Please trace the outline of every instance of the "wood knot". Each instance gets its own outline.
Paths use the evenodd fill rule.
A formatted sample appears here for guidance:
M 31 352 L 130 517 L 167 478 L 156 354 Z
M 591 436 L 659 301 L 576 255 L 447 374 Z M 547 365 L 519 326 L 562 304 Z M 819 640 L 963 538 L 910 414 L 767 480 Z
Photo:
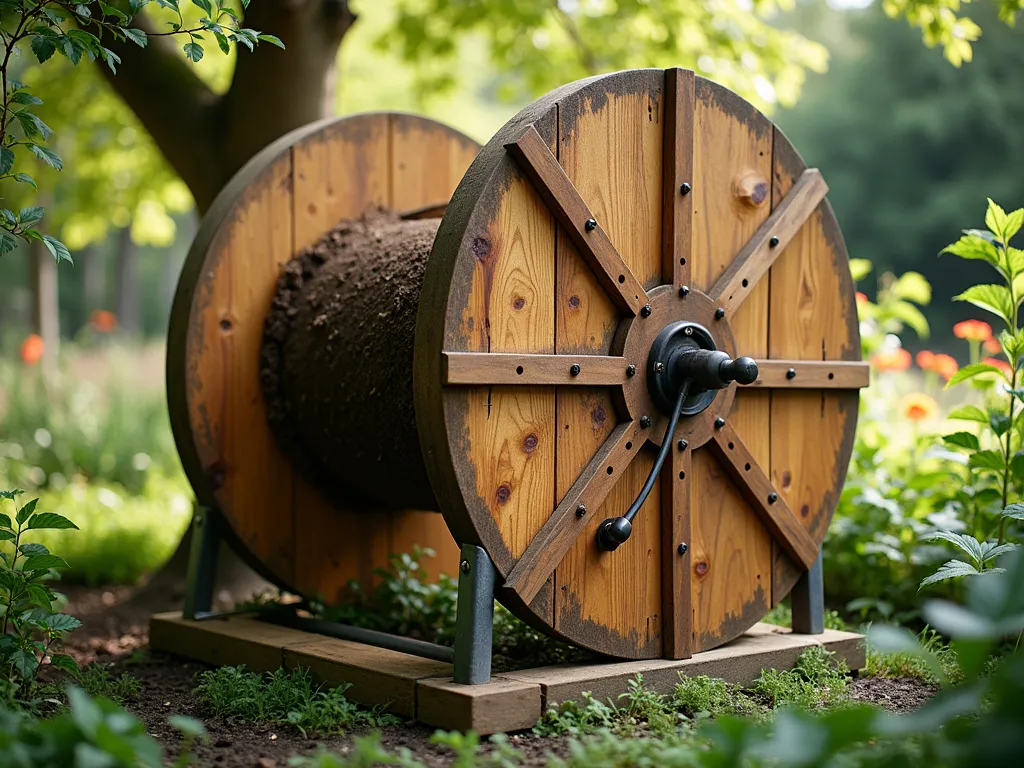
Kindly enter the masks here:
M 808 517 L 810 512 L 809 505 L 805 504 L 800 508 L 800 513 L 801 517 L 806 518 Z
M 489 240 L 486 236 L 478 236 L 473 239 L 471 249 L 474 256 L 477 260 L 482 262 L 486 260 L 490 253 L 491 244 Z
M 538 437 L 534 434 L 530 434 L 524 439 L 523 446 L 524 453 L 532 453 L 537 448 L 538 442 Z
M 516 297 L 513 303 L 513 307 L 516 311 L 521 310 L 525 307 L 526 303 L 525 298 L 521 297 Z
M 603 427 L 607 419 L 607 412 L 602 404 L 596 404 L 591 411 L 592 423 L 595 430 Z
M 575 295 L 571 295 L 568 300 L 568 304 L 571 309 L 578 309 L 581 303 L 579 297 Z
M 512 492 L 511 487 L 507 484 L 502 484 L 497 488 L 496 495 L 496 500 L 499 505 L 505 505 L 511 497 Z
M 767 201 L 769 193 L 769 187 L 767 179 L 756 173 L 751 171 L 740 176 L 735 183 L 735 195 L 744 203 L 752 207 L 757 207 L 762 205 Z
M 698 577 L 702 577 L 706 575 L 709 569 L 709 566 L 707 562 L 702 560 L 695 564 L 694 569 Z

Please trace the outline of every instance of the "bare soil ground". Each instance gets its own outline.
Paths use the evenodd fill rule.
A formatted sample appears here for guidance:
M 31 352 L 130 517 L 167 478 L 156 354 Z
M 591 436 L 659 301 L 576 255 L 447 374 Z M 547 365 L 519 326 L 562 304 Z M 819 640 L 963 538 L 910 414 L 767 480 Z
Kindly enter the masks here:
M 83 627 L 69 638 L 68 650 L 82 664 L 98 662 L 112 664 L 111 672 L 117 676 L 126 671 L 140 681 L 141 693 L 125 705 L 144 721 L 148 731 L 164 745 L 170 755 L 176 755 L 180 745 L 178 733 L 168 725 L 168 718 L 176 713 L 201 719 L 210 733 L 209 741 L 192 749 L 201 766 L 215 768 L 285 768 L 291 756 L 314 752 L 320 744 L 343 754 L 351 749 L 354 738 L 366 732 L 353 731 L 342 735 L 316 739 L 305 737 L 292 727 L 257 725 L 210 717 L 200 710 L 192 694 L 198 673 L 210 667 L 174 656 L 148 653 L 148 626 L 144 617 L 118 614 L 117 603 L 129 594 L 127 589 L 71 589 L 67 590 L 70 602 L 67 611 L 83 620 Z M 873 703 L 894 712 L 908 712 L 922 706 L 938 689 L 915 679 L 860 678 L 851 683 L 852 699 Z M 453 755 L 448 749 L 430 744 L 431 728 L 412 723 L 380 729 L 383 747 L 395 752 L 404 748 L 432 768 L 452 765 Z M 544 738 L 528 732 L 510 735 L 511 743 L 526 755 L 525 766 L 544 766 L 550 754 L 565 756 L 568 750 L 566 738 Z

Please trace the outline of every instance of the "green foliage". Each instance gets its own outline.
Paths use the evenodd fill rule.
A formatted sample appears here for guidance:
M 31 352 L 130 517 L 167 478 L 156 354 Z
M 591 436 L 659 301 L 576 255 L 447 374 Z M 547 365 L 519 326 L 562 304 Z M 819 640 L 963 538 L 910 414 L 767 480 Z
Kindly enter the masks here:
M 251 51 L 260 40 L 283 47 L 278 38 L 242 26 L 238 13 L 224 0 L 194 0 L 193 4 L 205 13 L 194 26 L 186 25 L 178 0 L 132 0 L 127 4 L 88 0 L 74 4 L 60 0 L 4 0 L 0 13 L 0 34 L 3 38 L 5 52 L 0 67 L 2 102 L 0 106 L 0 181 L 9 180 L 37 189 L 36 181 L 16 165 L 19 156 L 33 157 L 56 172 L 63 169 L 63 159 L 47 142 L 53 135 L 52 129 L 30 108 L 42 104 L 42 100 L 30 92 L 27 85 L 13 78 L 10 68 L 14 54 L 28 48 L 40 65 L 48 61 L 58 52 L 75 66 L 84 58 L 104 63 L 115 73 L 121 58 L 107 46 L 111 40 L 131 43 L 144 48 L 149 41 L 145 31 L 132 27 L 135 17 L 152 4 L 170 14 L 169 31 L 157 35 L 179 35 L 188 39 L 182 49 L 188 59 L 197 62 L 203 57 L 205 35 L 212 35 L 223 52 L 228 53 L 232 45 L 242 44 Z M 6 208 L 0 209 L 0 256 L 12 251 L 20 240 L 27 242 L 41 241 L 57 261 L 71 261 L 71 254 L 63 242 L 35 228 L 45 212 L 42 206 L 30 206 L 15 212 Z
M 298 669 L 288 672 L 282 669 L 264 674 L 248 671 L 243 666 L 214 669 L 201 673 L 195 693 L 197 700 L 207 711 L 219 716 L 253 722 L 290 724 L 306 735 L 315 736 L 341 732 L 352 727 L 389 725 L 401 722 L 397 717 L 383 713 L 383 706 L 366 711 L 343 696 L 349 685 L 327 688 L 314 685 L 307 670 Z
M 37 768 L 41 766 L 92 766 L 108 768 L 159 768 L 165 765 L 182 768 L 192 765 L 191 747 L 195 740 L 207 738 L 201 723 L 189 718 L 178 716 L 170 718 L 170 726 L 182 734 L 182 747 L 174 763 L 165 763 L 162 749 L 155 739 L 148 735 L 142 722 L 113 702 L 103 699 L 92 699 L 78 687 L 70 687 L 67 693 L 71 710 L 52 718 L 36 719 L 23 712 L 0 707 L 0 764 L 8 768 Z
M 809 710 L 831 707 L 846 701 L 848 697 L 847 682 L 849 671 L 843 663 L 835 661 L 832 653 L 819 646 L 810 649 L 801 655 L 792 671 L 764 670 L 751 687 L 751 691 L 770 708 L 794 706 Z
M 982 34 L 981 28 L 968 17 L 958 15 L 961 5 L 959 0 L 884 0 L 882 5 L 887 15 L 893 18 L 904 17 L 913 26 L 921 29 L 924 42 L 929 47 L 941 46 L 946 59 L 958 68 L 962 63 L 971 61 L 973 54 L 973 44 Z M 993 3 L 998 10 L 999 19 L 1012 27 L 1015 23 L 1017 14 L 1024 5 L 1020 0 L 997 0 Z
M 932 296 L 930 283 L 919 273 L 911 271 L 898 276 L 886 271 L 878 279 L 876 299 L 873 303 L 865 297 L 858 297 L 858 314 L 861 325 L 862 354 L 867 358 L 880 350 L 889 336 L 901 334 L 908 326 L 923 340 L 931 334 L 928 322 L 920 308 L 929 304 Z M 854 279 L 859 282 L 868 276 L 873 269 L 872 263 L 864 259 L 854 259 L 851 264 Z
M 141 690 L 141 685 L 138 679 L 126 673 L 122 673 L 119 677 L 114 677 L 107 666 L 99 662 L 94 662 L 81 671 L 76 680 L 77 685 L 81 687 L 87 695 L 94 698 L 101 697 L 121 704 L 138 696 Z
M 67 568 L 67 563 L 40 544 L 28 541 L 27 531 L 42 529 L 77 529 L 72 522 L 58 514 L 37 512 L 38 499 L 34 499 L 19 507 L 17 503 L 22 491 L 0 491 L 0 507 L 6 510 L 0 517 L 0 612 L 3 621 L 0 627 L 0 699 L 9 703 L 31 699 L 39 671 L 44 662 L 76 674 L 79 669 L 72 657 L 58 652 L 66 635 L 81 625 L 78 619 L 54 610 L 59 595 L 49 586 L 59 568 Z
M 681 677 L 672 695 L 672 706 L 691 719 L 700 719 L 728 714 L 751 717 L 763 716 L 765 708 L 738 685 L 729 683 L 721 679 L 701 675 L 696 677 Z
M 954 651 L 935 630 L 925 626 L 917 636 L 917 647 L 910 650 L 883 651 L 868 643 L 866 650 L 866 664 L 865 675 L 869 677 L 890 678 L 912 678 L 931 683 L 938 683 L 943 680 L 959 681 L 962 676 Z M 938 660 L 938 669 L 933 668 L 917 650 L 922 648 Z

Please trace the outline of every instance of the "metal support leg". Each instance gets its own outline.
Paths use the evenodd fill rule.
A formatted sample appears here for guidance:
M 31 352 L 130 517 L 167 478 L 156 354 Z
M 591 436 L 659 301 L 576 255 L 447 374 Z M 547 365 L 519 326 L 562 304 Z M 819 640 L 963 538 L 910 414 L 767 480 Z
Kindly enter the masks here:
M 824 630 L 824 601 L 822 557 L 821 552 L 808 572 L 801 576 L 791 593 L 792 623 L 792 629 L 794 633 L 807 634 L 822 634 Z
M 183 615 L 187 619 L 195 620 L 207 617 L 211 614 L 213 601 L 214 584 L 220 541 L 218 527 L 219 521 L 215 510 L 197 505 L 193 514 L 191 547 L 187 575 Z
M 461 549 L 454 664 L 454 679 L 457 683 L 473 685 L 486 683 L 490 681 L 493 628 L 494 600 L 496 576 L 494 567 L 488 555 L 482 548 L 471 545 L 463 545 Z

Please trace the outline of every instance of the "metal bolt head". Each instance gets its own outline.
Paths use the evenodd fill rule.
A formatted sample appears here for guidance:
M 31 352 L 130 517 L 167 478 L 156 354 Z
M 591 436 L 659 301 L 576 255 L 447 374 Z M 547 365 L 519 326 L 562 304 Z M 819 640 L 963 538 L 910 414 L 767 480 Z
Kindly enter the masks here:
M 716 320 L 720 320 L 724 318 L 726 313 L 724 308 L 720 307 L 715 310 L 714 317 Z
M 682 542 L 677 546 L 677 551 L 679 555 L 685 555 L 688 549 L 688 545 L 684 542 Z
M 692 336 L 693 334 L 693 328 L 690 326 L 688 326 L 684 328 L 684 335 L 688 336 Z
M 688 441 L 684 440 L 685 439 L 680 439 L 677 444 L 678 449 L 681 451 L 685 450 L 688 446 Z
M 725 426 L 726 422 L 724 418 L 719 417 L 715 419 L 714 424 L 715 429 L 721 429 Z
M 651 427 L 651 418 L 647 415 L 642 415 L 639 421 L 641 427 L 645 429 Z
M 660 373 L 664 372 L 665 368 L 664 362 L 655 362 L 654 369 L 656 373 Z
M 642 317 L 649 317 L 652 313 L 652 309 L 649 304 L 645 304 L 642 308 L 640 313 Z
M 585 517 L 587 510 L 585 504 L 581 503 L 576 507 L 576 516 L 580 518 Z
M 637 369 L 635 365 L 629 364 L 626 369 L 626 374 L 630 377 L 635 376 Z
M 688 286 L 683 285 L 678 289 L 679 296 L 685 298 L 689 294 L 690 290 Z
M 680 187 L 680 194 L 684 195 L 688 194 L 691 190 L 691 186 L 688 182 L 683 182 Z
M 470 570 L 470 564 L 468 560 L 465 559 L 460 562 L 460 569 L 463 574 L 469 574 Z
M 796 377 L 797 373 L 795 369 L 793 368 L 789 368 L 786 374 L 786 378 L 790 380 L 794 379 Z
M 585 228 L 588 233 L 596 229 L 597 224 L 596 219 L 590 218 L 585 221 Z
M 769 504 L 773 504 L 777 502 L 779 496 L 775 493 L 773 492 L 768 495 L 767 499 Z
M 574 377 L 579 375 L 581 371 L 581 366 L 578 364 L 573 364 L 570 369 L 570 374 Z
M 780 242 L 778 236 L 772 236 L 769 241 L 769 247 L 774 248 L 778 246 Z

